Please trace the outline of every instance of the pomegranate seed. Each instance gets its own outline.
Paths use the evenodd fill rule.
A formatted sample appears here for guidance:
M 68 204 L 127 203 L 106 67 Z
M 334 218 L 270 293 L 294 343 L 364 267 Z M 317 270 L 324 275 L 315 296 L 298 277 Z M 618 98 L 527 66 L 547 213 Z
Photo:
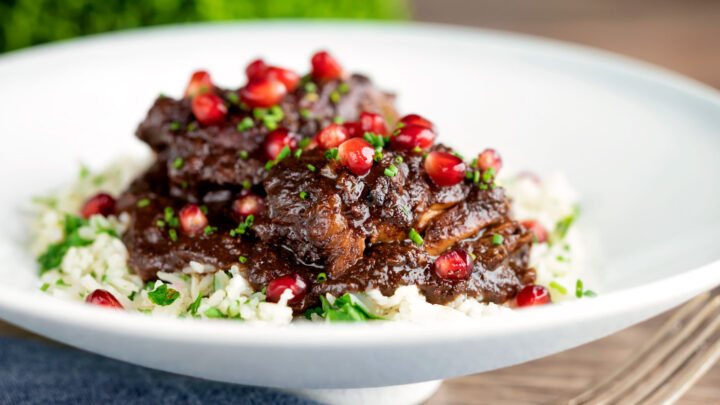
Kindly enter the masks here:
M 257 59 L 248 64 L 245 71 L 249 82 L 250 81 L 259 80 L 265 78 L 268 67 L 262 59 Z
M 205 71 L 197 71 L 193 73 L 193 74 L 186 88 L 184 96 L 186 98 L 190 97 L 194 97 L 200 94 L 208 92 L 214 89 L 214 86 L 212 82 L 209 74 Z
M 273 279 L 268 285 L 266 291 L 266 301 L 275 303 L 279 301 L 283 293 L 289 288 L 293 294 L 293 297 L 287 303 L 296 303 L 302 301 L 306 294 L 307 288 L 307 284 L 303 278 L 296 274 L 292 274 Z
M 346 130 L 350 138 L 358 137 L 362 137 L 364 134 L 361 130 L 361 126 L 359 122 L 346 122 L 342 124 L 343 126 Z
M 232 211 L 237 220 L 243 220 L 250 215 L 252 215 L 256 217 L 262 213 L 264 208 L 264 203 L 263 198 L 251 192 L 244 192 L 239 195 L 237 199 L 232 202 Z
M 529 220 L 521 222 L 522 226 L 531 231 L 534 235 L 537 243 L 543 243 L 547 241 L 548 235 L 547 231 L 538 221 L 534 220 Z
M 434 267 L 435 272 L 440 278 L 452 280 L 457 280 L 468 279 L 472 272 L 474 265 L 473 259 L 468 252 L 462 249 L 451 251 L 441 255 L 435 260 Z
M 419 115 L 415 114 L 410 114 L 400 118 L 399 122 L 405 125 L 415 125 L 424 127 L 428 128 L 434 132 L 435 132 L 435 127 L 433 123 L 425 118 Z
M 434 183 L 440 186 L 452 186 L 461 182 L 465 176 L 466 170 L 466 165 L 460 158 L 450 153 L 437 151 L 432 151 L 427 156 L 425 160 L 424 165 L 426 171 Z
M 243 102 L 252 108 L 267 108 L 277 104 L 283 99 L 287 92 L 285 85 L 279 80 L 267 77 L 262 79 L 251 81 L 243 88 L 240 91 L 240 96 Z
M 193 114 L 200 123 L 204 125 L 215 125 L 224 121 L 228 112 L 224 101 L 217 95 L 210 93 L 206 93 L 195 96 L 192 100 L 191 105 Z
M 320 131 L 316 136 L 319 146 L 324 149 L 329 149 L 337 147 L 350 137 L 345 127 L 339 124 L 332 123 Z
M 86 297 L 85 301 L 89 304 L 110 308 L 117 309 L 124 309 L 117 299 L 109 292 L 105 290 L 100 289 L 96 289 Z
M 284 128 L 279 128 L 269 133 L 266 138 L 264 146 L 266 157 L 270 160 L 275 160 L 286 145 L 289 146 L 290 150 L 296 150 L 298 143 L 294 135 L 288 130 Z
M 431 147 L 435 138 L 435 133 L 427 127 L 416 125 L 407 125 L 399 129 L 391 136 L 390 140 L 391 148 L 405 150 L 414 150 L 416 147 L 422 150 Z
M 373 160 L 375 153 L 375 151 L 369 142 L 368 142 L 362 138 L 351 138 L 342 143 L 338 148 L 338 155 L 340 162 L 354 174 L 360 176 L 367 174 L 370 170 L 373 164 Z
M 551 297 L 548 289 L 540 285 L 527 285 L 516 295 L 516 302 L 519 307 L 524 307 L 547 304 L 551 303 Z
M 333 80 L 339 78 L 342 73 L 342 69 L 339 63 L 326 51 L 321 51 L 314 54 L 311 60 L 312 70 L 312 75 L 315 79 L 322 80 Z
M 81 211 L 82 217 L 86 219 L 98 214 L 106 217 L 114 213 L 115 205 L 115 199 L 107 193 L 100 193 L 88 199 L 84 204 Z
M 495 171 L 495 173 L 498 173 L 502 167 L 502 160 L 499 154 L 493 149 L 486 149 L 478 155 L 477 166 L 483 171 L 493 168 Z
M 272 66 L 267 69 L 266 74 L 268 78 L 277 80 L 284 84 L 285 87 L 288 93 L 289 92 L 293 91 L 297 86 L 300 80 L 300 76 L 294 72 L 290 70 L 278 67 Z
M 383 136 L 387 135 L 387 128 L 385 120 L 382 115 L 363 111 L 360 115 L 359 122 L 360 122 L 361 136 L 365 132 L 371 132 Z
M 203 231 L 208 224 L 208 219 L 197 204 L 187 204 L 178 212 L 179 221 L 182 229 L 185 234 L 192 235 Z

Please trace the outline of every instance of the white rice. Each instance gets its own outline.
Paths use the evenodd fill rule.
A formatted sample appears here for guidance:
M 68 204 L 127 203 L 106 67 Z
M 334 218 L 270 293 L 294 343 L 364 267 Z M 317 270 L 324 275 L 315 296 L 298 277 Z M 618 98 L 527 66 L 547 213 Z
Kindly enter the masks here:
M 100 229 L 110 229 L 119 235 L 126 229 L 128 219 L 125 214 L 115 217 L 94 216 L 78 231 L 83 238 L 93 242 L 87 246 L 70 248 L 58 268 L 47 271 L 40 276 L 40 286 L 44 291 L 59 298 L 81 301 L 95 289 L 104 289 L 113 294 L 126 310 L 173 317 L 221 318 L 281 324 L 293 322 L 292 310 L 286 305 L 292 294 L 287 290 L 278 304 L 266 302 L 263 292 L 255 292 L 243 274 L 242 263 L 217 273 L 201 263 L 192 263 L 181 273 L 158 273 L 158 281 L 145 285 L 127 266 L 128 252 L 121 240 Z M 115 164 L 95 176 L 84 170 L 75 184 L 50 198 L 39 199 L 39 209 L 33 225 L 32 253 L 39 255 L 50 245 L 63 240 L 65 212 L 77 215 L 83 202 L 90 196 L 103 191 L 117 196 L 144 165 L 128 159 L 122 159 L 123 164 Z M 435 305 L 427 302 L 416 286 L 398 287 L 393 296 L 385 297 L 377 290 L 352 295 L 371 312 L 385 319 L 419 322 L 432 320 L 477 318 L 513 312 L 506 306 L 478 302 L 478 298 L 459 297 L 447 305 Z M 549 230 L 554 229 L 557 222 L 573 213 L 576 208 L 577 196 L 561 175 L 555 175 L 539 184 L 528 177 L 520 177 L 502 182 L 512 199 L 512 209 L 517 220 L 536 219 Z M 529 265 L 536 269 L 539 284 L 549 286 L 554 302 L 574 297 L 576 283 L 583 264 L 582 238 L 576 227 L 571 227 L 564 238 L 552 244 L 534 244 Z M 170 305 L 157 305 L 148 294 L 164 284 L 180 294 Z M 314 313 L 310 318 L 315 321 L 325 321 Z M 327 299 L 331 305 L 335 298 L 328 294 Z

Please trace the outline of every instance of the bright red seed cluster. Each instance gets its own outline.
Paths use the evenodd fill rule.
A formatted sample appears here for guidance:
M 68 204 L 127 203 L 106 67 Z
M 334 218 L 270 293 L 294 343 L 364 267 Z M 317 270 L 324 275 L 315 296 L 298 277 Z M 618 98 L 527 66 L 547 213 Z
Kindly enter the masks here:
M 178 216 L 181 227 L 184 233 L 189 235 L 193 235 L 203 231 L 208 225 L 208 220 L 206 216 L 197 204 L 187 204 L 179 211 Z
M 297 303 L 303 300 L 307 291 L 307 283 L 302 277 L 296 274 L 290 274 L 272 280 L 268 285 L 266 291 L 266 300 L 269 302 L 277 303 L 280 299 L 283 293 L 288 289 L 292 292 L 293 296 L 287 303 Z
M 373 164 L 373 160 L 375 153 L 374 148 L 364 138 L 351 138 L 341 144 L 338 148 L 338 157 L 341 163 L 351 172 L 356 175 L 361 176 L 367 174 L 370 170 Z
M 434 183 L 440 186 L 452 186 L 461 182 L 465 176 L 466 166 L 462 159 L 457 156 L 450 153 L 438 151 L 432 151 L 427 156 L 424 163 L 424 168 Z
M 86 297 L 85 301 L 89 304 L 115 309 L 123 309 L 123 307 L 115 297 L 109 292 L 101 289 L 95 290 Z
M 458 249 L 443 254 L 438 257 L 434 264 L 434 270 L 438 277 L 449 280 L 459 280 L 468 279 L 472 273 L 474 265 L 473 259 L 469 253 L 462 249 Z
M 325 51 L 320 51 L 313 55 L 311 62 L 312 67 L 311 74 L 316 80 L 325 81 L 334 80 L 340 78 L 343 72 L 342 68 L 335 58 Z
M 101 215 L 106 217 L 114 213 L 115 206 L 116 202 L 114 198 L 108 194 L 104 193 L 100 193 L 88 199 L 84 204 L 81 210 L 81 214 L 83 218 L 87 219 L 94 215 Z
M 249 191 L 245 191 L 238 196 L 238 198 L 233 201 L 232 206 L 233 215 L 239 220 L 243 220 L 249 216 L 252 215 L 256 217 L 261 214 L 264 208 L 264 202 L 263 198 Z
M 527 285 L 516 295 L 516 302 L 518 307 L 524 307 L 548 304 L 551 303 L 551 297 L 547 288 L 540 285 Z
M 295 150 L 298 146 L 298 142 L 294 134 L 287 129 L 283 128 L 279 128 L 269 133 L 266 137 L 264 145 L 265 154 L 268 160 L 275 160 L 285 146 L 288 146 L 290 150 Z
M 193 97 L 191 104 L 191 108 L 194 115 L 199 122 L 204 125 L 216 125 L 224 121 L 228 112 L 226 105 L 222 98 L 212 93 L 204 93 Z

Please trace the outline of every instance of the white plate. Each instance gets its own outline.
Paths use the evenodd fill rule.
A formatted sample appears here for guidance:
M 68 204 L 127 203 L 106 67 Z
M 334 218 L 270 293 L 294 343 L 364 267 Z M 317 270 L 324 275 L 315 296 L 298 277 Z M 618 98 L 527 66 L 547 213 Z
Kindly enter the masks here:
M 565 44 L 493 32 L 415 24 L 277 23 L 184 26 L 112 34 L 9 54 L 0 59 L 0 113 L 2 192 L 0 199 L 4 230 L 0 250 L 0 317 L 27 329 L 80 348 L 141 365 L 209 379 L 270 386 L 313 388 L 382 386 L 449 377 L 498 368 L 544 356 L 602 337 L 660 312 L 720 283 L 720 189 L 717 175 L 720 171 L 720 96 L 711 89 L 677 75 L 611 55 Z M 158 92 L 179 95 L 192 69 L 207 67 L 221 85 L 236 86 L 243 84 L 243 68 L 250 59 L 261 54 L 274 63 L 305 71 L 313 50 L 329 48 L 347 68 L 370 74 L 382 87 L 398 91 L 401 111 L 425 113 L 438 123 L 442 141 L 462 148 L 468 154 L 490 145 L 500 149 L 507 165 L 516 169 L 564 170 L 583 196 L 583 226 L 596 231 L 605 256 L 587 270 L 598 278 L 599 298 L 519 311 L 511 316 L 476 322 L 422 325 L 384 323 L 351 325 L 295 325 L 287 327 L 255 327 L 231 322 L 164 319 L 114 312 L 56 300 L 38 292 L 34 260 L 24 251 L 27 225 L 21 211 L 30 197 L 75 178 L 79 158 L 97 167 L 123 152 L 141 154 L 146 150 L 131 134 Z

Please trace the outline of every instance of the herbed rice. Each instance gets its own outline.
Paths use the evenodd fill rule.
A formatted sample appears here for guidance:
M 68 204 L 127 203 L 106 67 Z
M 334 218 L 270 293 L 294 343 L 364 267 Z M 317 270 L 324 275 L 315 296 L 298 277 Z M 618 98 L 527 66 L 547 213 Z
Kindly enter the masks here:
M 71 247 L 64 256 L 59 266 L 40 274 L 40 289 L 59 298 L 81 301 L 94 290 L 103 289 L 112 293 L 126 310 L 175 317 L 223 318 L 284 324 L 294 321 L 292 311 L 286 304 L 293 295 L 287 290 L 278 304 L 266 302 L 264 292 L 255 292 L 243 274 L 241 262 L 225 271 L 216 271 L 200 263 L 192 263 L 180 273 L 158 273 L 159 280 L 146 284 L 127 267 L 128 251 L 118 236 L 126 229 L 128 219 L 126 215 L 106 217 L 94 216 L 76 231 L 81 237 L 92 242 L 88 246 Z M 577 214 L 577 196 L 562 176 L 556 174 L 540 183 L 529 176 L 521 176 L 501 182 L 511 197 L 514 216 L 519 220 L 536 219 L 550 231 L 552 243 L 534 244 L 529 265 L 537 270 L 538 283 L 549 287 L 554 302 L 575 298 L 579 275 L 584 259 L 580 232 L 573 225 L 563 231 L 556 225 L 571 222 Z M 36 200 L 37 212 L 33 225 L 32 252 L 40 256 L 50 245 L 63 240 L 66 214 L 77 215 L 84 201 L 90 196 L 102 191 L 117 196 L 144 165 L 130 159 L 124 159 L 95 175 L 83 168 L 77 182 L 53 196 Z M 416 286 L 402 286 L 390 297 L 383 296 L 378 290 L 352 294 L 352 298 L 373 314 L 389 320 L 420 321 L 442 319 L 466 319 L 511 312 L 507 306 L 479 302 L 477 298 L 460 297 L 446 305 L 428 304 Z M 174 301 L 157 303 L 151 292 L 173 289 L 180 293 Z M 309 317 L 314 321 L 326 321 L 316 313 Z M 332 305 L 337 298 L 327 294 L 327 301 Z

